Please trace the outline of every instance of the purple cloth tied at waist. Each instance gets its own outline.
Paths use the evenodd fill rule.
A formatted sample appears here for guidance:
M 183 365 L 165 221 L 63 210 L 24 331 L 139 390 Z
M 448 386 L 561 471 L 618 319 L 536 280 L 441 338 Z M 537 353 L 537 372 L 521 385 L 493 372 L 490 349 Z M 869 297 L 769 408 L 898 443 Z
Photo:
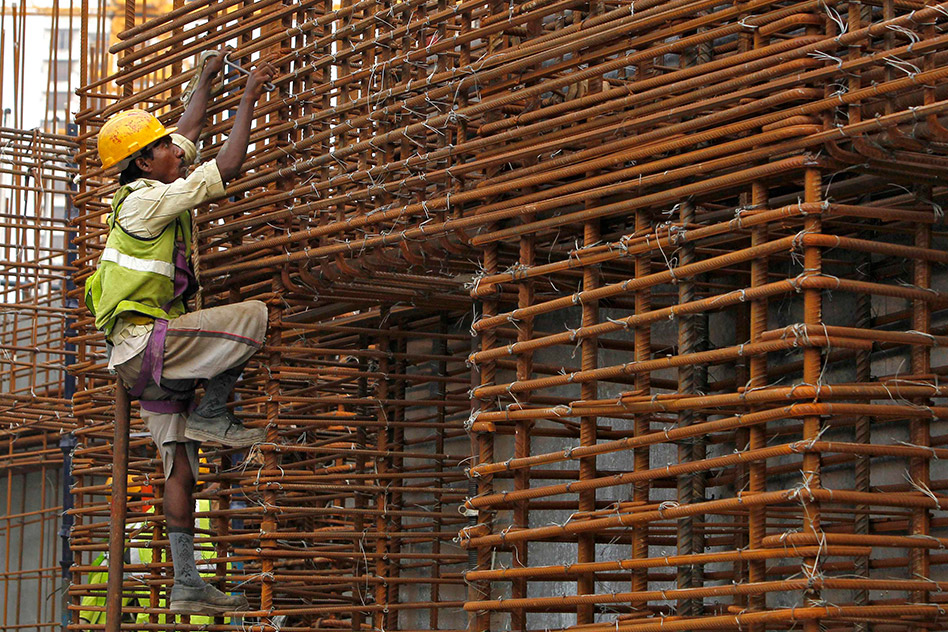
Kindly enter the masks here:
M 162 372 L 165 340 L 168 327 L 168 319 L 155 319 L 154 327 L 144 352 L 142 366 L 137 381 L 129 392 L 130 396 L 139 399 L 140 406 L 147 411 L 158 413 L 182 413 L 188 411 L 191 404 L 191 400 L 177 400 L 169 399 L 159 400 L 141 399 L 150 378 L 160 389 Z M 176 299 L 186 294 L 189 288 L 196 284 L 196 279 L 191 269 L 185 253 L 184 245 L 179 242 L 175 244 L 174 264 L 173 297 L 162 308 L 167 313 Z
M 184 400 L 153 400 L 141 398 L 150 379 L 160 388 L 163 364 L 164 347 L 168 324 L 167 319 L 156 319 L 153 329 L 143 355 L 142 364 L 137 381 L 129 391 L 129 396 L 139 399 L 140 406 L 147 411 L 157 413 L 183 413 L 189 409 L 190 401 Z

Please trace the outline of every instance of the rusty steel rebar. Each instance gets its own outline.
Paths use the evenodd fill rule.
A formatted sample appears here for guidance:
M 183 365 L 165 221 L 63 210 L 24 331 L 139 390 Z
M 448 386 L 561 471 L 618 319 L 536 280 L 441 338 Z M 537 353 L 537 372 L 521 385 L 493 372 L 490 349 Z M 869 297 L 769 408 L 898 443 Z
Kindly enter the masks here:
M 0 157 L 0 232 L 4 236 L 0 252 L 0 425 L 3 510 L 0 520 L 0 549 L 4 556 L 0 581 L 3 598 L 0 624 L 11 629 L 52 629 L 61 625 L 62 599 L 55 598 L 56 588 L 63 588 L 61 564 L 67 559 L 68 546 L 58 552 L 61 513 L 68 505 L 64 481 L 64 446 L 75 424 L 65 368 L 75 358 L 75 350 L 68 342 L 70 316 L 74 310 L 66 301 L 69 277 L 75 270 L 70 261 L 69 242 L 75 231 L 69 225 L 69 187 L 77 170 L 70 160 L 77 143 L 50 123 L 47 131 L 0 127 L 0 140 L 4 148 Z M 18 110 L 17 121 L 23 113 L 22 102 L 7 104 Z M 50 63 L 50 72 L 55 74 L 55 63 Z M 51 32 L 57 37 L 55 23 Z
M 74 425 L 73 585 L 68 589 L 71 630 L 104 629 L 82 619 L 107 607 L 93 560 L 106 549 L 153 552 L 111 583 L 125 597 L 126 629 L 307 630 L 785 630 L 928 630 L 941 628 L 947 488 L 939 463 L 948 455 L 944 292 L 948 92 L 948 3 L 750 0 L 455 2 L 447 0 L 276 3 L 201 0 L 156 16 L 129 0 L 117 41 L 106 41 L 86 6 L 76 140 L 49 137 L 46 157 L 17 130 L 0 130 L 13 162 L 0 166 L 24 201 L 40 187 L 25 178 L 68 147 L 78 162 L 49 180 L 65 185 L 77 172 L 77 216 L 64 223 L 1 208 L 0 230 L 75 234 L 75 259 L 61 262 L 62 248 L 0 259 L 10 272 L 9 309 L 31 309 L 38 323 L 71 317 L 76 335 L 20 323 L 0 343 L 10 362 L 0 362 L 0 381 L 48 369 L 32 392 L 11 391 L 0 429 L 22 417 L 39 434 Z M 271 309 L 268 342 L 243 374 L 233 406 L 249 424 L 267 428 L 267 441 L 246 453 L 204 446 L 197 531 L 207 579 L 222 589 L 245 591 L 253 604 L 243 620 L 176 621 L 166 608 L 171 575 L 162 518 L 160 461 L 134 412 L 128 460 L 130 495 L 110 493 L 115 392 L 89 312 L 32 300 L 33 292 L 73 272 L 76 299 L 103 246 L 113 178 L 98 166 L 92 140 L 109 113 L 143 106 L 171 124 L 183 109 L 177 97 L 200 50 L 227 44 L 244 68 L 267 56 L 279 69 L 274 92 L 259 102 L 244 172 L 228 186 L 228 197 L 196 209 L 195 268 L 203 284 L 195 308 L 259 298 Z M 211 159 L 225 140 L 243 80 L 229 75 L 214 91 L 201 154 Z M 78 382 L 70 415 L 47 419 L 67 401 L 51 370 L 67 357 Z M 45 458 L 39 451 L 5 458 L 10 471 Z M 108 521 L 118 502 L 128 518 Z

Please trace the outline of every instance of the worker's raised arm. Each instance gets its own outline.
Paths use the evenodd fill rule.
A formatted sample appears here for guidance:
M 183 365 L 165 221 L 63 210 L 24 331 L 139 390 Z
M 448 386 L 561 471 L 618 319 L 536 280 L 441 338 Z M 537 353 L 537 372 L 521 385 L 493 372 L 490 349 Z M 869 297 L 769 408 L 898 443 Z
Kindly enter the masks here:
M 251 126 L 255 104 L 264 91 L 264 85 L 275 77 L 275 71 L 271 64 L 263 63 L 249 73 L 244 93 L 239 104 L 230 135 L 221 148 L 216 158 L 217 165 L 224 183 L 228 182 L 238 175 L 242 164 L 246 156 Z
M 223 66 L 225 50 L 216 51 L 206 58 L 201 74 L 194 88 L 183 114 L 177 123 L 177 133 L 187 138 L 193 143 L 197 143 L 207 117 L 207 107 L 213 82 Z

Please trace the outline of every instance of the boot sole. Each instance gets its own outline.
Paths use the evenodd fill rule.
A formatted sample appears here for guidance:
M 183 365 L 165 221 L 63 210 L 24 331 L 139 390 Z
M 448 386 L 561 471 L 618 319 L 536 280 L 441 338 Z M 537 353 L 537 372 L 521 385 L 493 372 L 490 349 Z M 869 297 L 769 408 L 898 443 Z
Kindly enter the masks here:
M 196 429 L 185 429 L 185 436 L 187 439 L 201 442 L 208 441 L 215 442 L 228 447 L 249 447 L 265 439 L 265 437 L 259 440 L 246 440 L 242 441 L 228 440 L 215 434 L 201 431 Z
M 216 615 L 248 608 L 249 604 L 243 604 L 232 607 L 218 606 L 204 602 L 194 601 L 178 601 L 170 603 L 169 610 L 173 613 L 177 614 L 198 615 Z

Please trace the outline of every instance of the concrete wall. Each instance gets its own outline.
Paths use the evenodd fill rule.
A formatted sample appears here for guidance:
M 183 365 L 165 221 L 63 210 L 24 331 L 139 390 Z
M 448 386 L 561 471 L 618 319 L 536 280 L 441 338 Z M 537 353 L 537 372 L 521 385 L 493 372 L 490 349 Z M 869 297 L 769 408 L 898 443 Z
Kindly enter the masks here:
M 61 541 L 59 536 L 61 493 L 61 469 L 52 468 L 3 476 L 0 482 L 0 579 L 0 629 L 12 625 L 26 626 L 20 630 L 45 630 L 58 629 L 61 609 L 61 592 L 64 588 L 60 578 Z

